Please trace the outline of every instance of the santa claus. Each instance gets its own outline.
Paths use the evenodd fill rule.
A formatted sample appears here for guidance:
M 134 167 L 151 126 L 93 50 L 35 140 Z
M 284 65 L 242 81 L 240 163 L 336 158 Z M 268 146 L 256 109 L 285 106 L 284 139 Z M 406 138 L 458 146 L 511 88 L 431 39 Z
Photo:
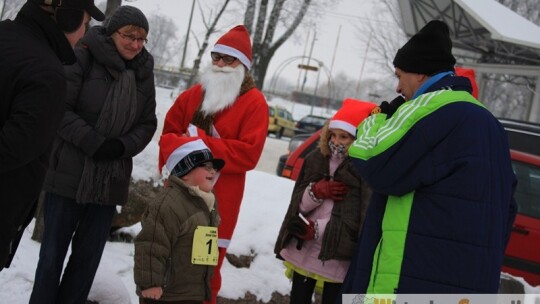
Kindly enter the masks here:
M 167 113 L 164 124 L 163 134 L 174 133 L 192 137 L 200 137 L 216 157 L 225 160 L 226 164 L 221 171 L 214 188 L 215 195 L 218 202 L 218 210 L 222 220 L 218 228 L 219 260 L 212 279 L 212 303 L 216 303 L 216 297 L 221 285 L 220 269 L 236 225 L 244 190 L 246 171 L 254 169 L 261 155 L 268 130 L 268 108 L 264 95 L 257 89 L 249 71 L 252 59 L 252 52 L 249 34 L 243 24 L 233 28 L 218 39 L 211 52 L 212 63 L 202 73 L 200 83 L 188 89 L 181 94 Z M 160 158 L 159 168 L 163 167 L 165 160 Z

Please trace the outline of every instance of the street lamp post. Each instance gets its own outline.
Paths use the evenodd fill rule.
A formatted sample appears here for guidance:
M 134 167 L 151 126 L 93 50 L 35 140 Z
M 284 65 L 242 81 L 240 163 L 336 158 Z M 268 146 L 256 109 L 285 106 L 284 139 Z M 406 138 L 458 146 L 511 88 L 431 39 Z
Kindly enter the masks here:
M 193 0 L 191 9 L 190 16 L 188 23 L 188 27 L 186 35 L 185 45 L 184 46 L 183 53 L 180 66 L 181 71 L 184 67 L 184 64 L 186 53 L 189 37 L 192 20 L 195 3 L 196 0 Z
M 369 35 L 365 53 L 364 57 L 362 62 L 361 69 L 359 77 L 356 88 L 356 94 L 359 95 L 359 91 L 360 85 L 364 70 L 365 64 L 367 58 L 371 40 L 372 38 L 372 32 L 370 32 Z
M 310 66 L 310 63 L 316 39 L 317 34 L 315 29 L 314 31 L 314 35 L 311 46 L 310 52 L 308 57 L 307 66 Z M 304 90 L 304 87 L 307 80 L 307 75 L 308 69 L 305 69 L 303 83 L 302 81 L 301 92 L 305 91 Z

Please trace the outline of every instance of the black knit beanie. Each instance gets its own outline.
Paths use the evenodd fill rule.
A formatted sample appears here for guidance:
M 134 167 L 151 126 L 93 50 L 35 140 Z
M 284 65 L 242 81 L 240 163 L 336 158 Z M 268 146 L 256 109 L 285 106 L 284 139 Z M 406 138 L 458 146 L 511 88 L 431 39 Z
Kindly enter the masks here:
M 121 28 L 127 25 L 132 25 L 140 27 L 146 30 L 147 34 L 149 31 L 149 25 L 147 20 L 145 16 L 142 11 L 135 7 L 131 6 L 120 6 L 114 13 L 110 18 L 106 26 L 106 34 L 110 36 L 116 31 Z
M 419 32 L 412 36 L 408 42 L 404 46 L 398 50 L 393 62 L 394 66 L 406 72 L 430 75 L 446 71 L 453 71 L 456 61 L 452 53 L 452 42 L 447 24 L 442 21 L 434 20 L 426 24 Z

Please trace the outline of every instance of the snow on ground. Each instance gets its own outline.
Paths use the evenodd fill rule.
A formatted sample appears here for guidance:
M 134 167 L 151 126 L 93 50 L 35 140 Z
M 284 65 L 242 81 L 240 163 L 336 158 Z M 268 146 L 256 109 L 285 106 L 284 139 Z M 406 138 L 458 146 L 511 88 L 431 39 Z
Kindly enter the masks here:
M 253 171 L 248 172 L 243 202 L 237 227 L 228 252 L 238 255 L 249 255 L 257 253 L 250 268 L 237 269 L 225 261 L 222 269 L 223 283 L 220 296 L 233 299 L 242 298 L 248 291 L 264 302 L 269 301 L 273 292 L 288 294 L 290 290 L 290 284 L 284 275 L 284 267 L 273 253 L 274 242 L 288 205 L 294 182 L 275 175 L 276 153 L 281 145 L 285 154 L 287 141 L 268 137 L 266 143 L 265 151 L 269 149 L 274 157 L 262 157 L 261 162 L 272 162 Z M 90 294 L 90 299 L 103 304 L 134 304 L 138 303 L 133 280 L 133 262 L 134 248 L 133 244 L 108 242 Z M 2 303 L 20 304 L 28 303 L 33 283 L 35 270 L 39 253 L 39 243 L 31 240 L 33 221 L 27 228 L 11 267 L 0 272 L 0 298 Z M 160 179 L 157 170 L 158 141 L 159 136 L 155 136 L 153 140 L 142 153 L 135 157 L 133 179 L 152 181 L 159 185 Z M 168 89 L 157 88 L 157 105 L 158 120 L 162 121 L 167 110 L 173 102 Z M 287 107 L 296 118 L 309 114 L 310 106 L 295 104 L 279 98 L 273 98 L 270 102 Z M 522 278 L 515 278 L 525 284 L 525 292 L 529 294 L 540 294 L 540 287 L 531 287 Z M 123 230 L 135 236 L 140 230 L 140 223 Z M 529 295 L 525 303 L 540 303 L 540 297 Z M 312 114 L 330 116 L 325 109 L 315 109 Z

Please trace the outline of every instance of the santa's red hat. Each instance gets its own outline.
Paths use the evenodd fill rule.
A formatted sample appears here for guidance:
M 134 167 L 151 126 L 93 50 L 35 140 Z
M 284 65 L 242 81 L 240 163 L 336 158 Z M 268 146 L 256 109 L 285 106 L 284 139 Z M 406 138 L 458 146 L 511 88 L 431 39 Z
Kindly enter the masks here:
M 214 168 L 218 171 L 222 169 L 225 163 L 222 159 L 214 158 L 211 152 L 202 139 L 195 137 L 180 136 L 173 133 L 168 133 L 160 136 L 160 144 L 162 157 L 166 160 L 165 166 L 172 174 L 180 177 L 185 175 L 198 166 L 207 162 L 212 162 Z
M 252 57 L 252 50 L 250 37 L 248 31 L 244 25 L 238 25 L 230 30 L 218 39 L 212 51 L 232 56 L 240 60 L 241 63 L 249 69 L 251 65 Z
M 376 107 L 376 104 L 369 102 L 354 99 L 350 98 L 346 98 L 343 102 L 342 106 L 334 115 L 330 120 L 329 124 L 329 128 L 335 128 L 344 130 L 351 134 L 351 135 L 356 136 L 356 130 L 359 124 L 366 118 L 370 115 L 372 109 Z

